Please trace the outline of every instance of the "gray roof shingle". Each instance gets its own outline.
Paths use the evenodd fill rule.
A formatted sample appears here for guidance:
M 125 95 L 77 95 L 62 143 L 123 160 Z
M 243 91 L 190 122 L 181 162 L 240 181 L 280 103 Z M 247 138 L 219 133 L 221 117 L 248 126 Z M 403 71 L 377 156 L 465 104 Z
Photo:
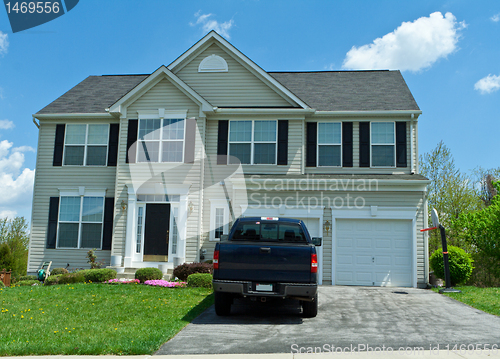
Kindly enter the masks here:
M 90 76 L 38 112 L 37 114 L 72 113 L 105 113 L 105 109 L 109 107 L 116 102 L 145 79 L 148 75 L 111 75 L 109 76 Z
M 311 107 L 320 111 L 349 111 L 420 110 L 399 71 L 326 71 L 324 72 L 269 72 L 270 75 Z M 149 75 L 107 75 L 103 76 L 90 76 L 38 112 L 37 114 L 74 113 L 102 113 L 145 79 Z
M 314 109 L 321 111 L 369 111 L 420 110 L 400 72 L 394 71 L 381 70 L 379 71 L 335 71 L 313 72 L 269 72 L 270 75 Z

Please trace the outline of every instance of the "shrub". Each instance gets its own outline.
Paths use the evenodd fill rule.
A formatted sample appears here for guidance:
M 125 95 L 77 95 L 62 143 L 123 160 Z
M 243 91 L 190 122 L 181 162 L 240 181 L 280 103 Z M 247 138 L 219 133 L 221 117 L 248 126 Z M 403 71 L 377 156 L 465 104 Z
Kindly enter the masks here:
M 19 281 L 14 285 L 19 286 L 31 286 L 35 284 L 39 284 L 40 283 L 36 280 L 21 280 L 23 281 Z
M 139 279 L 143 284 L 146 280 L 160 280 L 163 278 L 163 274 L 161 270 L 157 268 L 141 268 L 136 271 L 135 275 L 135 279 Z
M 186 281 L 189 275 L 200 273 L 204 273 L 213 274 L 213 265 L 209 263 L 185 263 L 176 267 L 173 272 L 174 276 L 178 278 L 183 281 Z
M 4 283 L 2 282 L 4 281 L 0 281 L 0 288 L 2 288 L 6 287 Z
M 20 276 L 18 279 L 18 281 L 35 280 L 37 280 L 37 276 L 35 275 L 26 275 L 24 276 Z
M 85 270 L 77 272 L 75 273 L 81 273 L 84 277 L 86 282 L 87 281 L 93 282 L 95 283 L 99 283 L 107 281 L 111 279 L 115 279 L 117 275 L 117 273 L 115 270 L 107 268 L 102 268 L 104 269 L 95 269 Z
M 87 261 L 90 265 L 91 269 L 99 269 L 104 265 L 104 261 L 97 261 L 97 256 L 95 253 L 96 248 L 95 250 L 95 248 L 88 251 L 86 256 L 88 260 Z
M 465 282 L 470 278 L 474 267 L 472 266 L 473 261 L 468 253 L 466 253 L 463 249 L 453 246 L 448 246 L 448 252 L 451 286 Z M 442 249 L 437 249 L 431 256 L 429 261 L 434 273 L 438 278 L 445 279 L 443 256 Z
M 69 272 L 67 269 L 63 268 L 53 268 L 55 269 L 51 270 L 50 274 L 53 275 L 57 275 L 70 273 Z
M 63 274 L 59 276 L 58 284 L 67 284 L 80 283 L 84 283 L 85 281 L 85 276 L 80 272 L 76 272 L 74 273 Z M 47 277 L 50 278 L 50 277 L 51 276 Z
M 14 261 L 14 259 L 11 253 L 11 249 L 7 243 L 3 243 L 1 244 L 0 245 L 0 271 L 4 269 L 8 271 L 12 269 Z
M 56 275 L 52 275 L 46 278 L 44 282 L 44 285 L 54 285 L 59 284 L 59 279 L 62 275 L 63 274 L 60 274 Z
M 188 288 L 189 287 L 199 287 L 212 288 L 212 280 L 213 278 L 211 274 L 207 273 L 196 273 L 188 276 L 187 281 Z

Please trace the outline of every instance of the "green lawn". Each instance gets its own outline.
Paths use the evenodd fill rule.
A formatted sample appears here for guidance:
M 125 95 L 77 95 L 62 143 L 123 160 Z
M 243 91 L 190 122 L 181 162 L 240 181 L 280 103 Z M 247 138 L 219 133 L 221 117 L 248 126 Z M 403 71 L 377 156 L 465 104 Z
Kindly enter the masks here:
M 480 288 L 472 286 L 458 286 L 454 288 L 461 290 L 463 293 L 446 293 L 445 295 L 462 302 L 470 306 L 481 310 L 488 313 L 500 316 L 500 288 L 496 287 L 488 288 Z
M 4 288 L 0 290 L 0 356 L 64 354 L 92 355 L 103 354 L 151 354 L 209 306 L 214 302 L 211 290 L 204 288 L 168 288 L 139 285 L 73 284 L 68 285 Z

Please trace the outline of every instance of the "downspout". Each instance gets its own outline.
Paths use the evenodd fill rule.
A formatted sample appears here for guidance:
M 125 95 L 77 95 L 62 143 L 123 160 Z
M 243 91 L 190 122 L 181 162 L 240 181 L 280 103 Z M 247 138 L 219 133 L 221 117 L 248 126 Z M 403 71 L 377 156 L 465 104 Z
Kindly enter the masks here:
M 428 233 L 430 232 L 424 232 L 424 274 L 425 278 L 424 278 L 427 285 L 429 285 L 429 258 L 428 237 Z M 427 190 L 426 190 L 423 195 L 424 211 L 424 228 L 428 228 L 428 209 Z
M 201 261 L 200 256 L 201 258 L 201 245 L 203 229 L 202 214 L 204 207 L 204 182 L 205 160 L 204 156 L 205 154 L 205 150 L 202 151 L 200 167 L 201 179 L 199 195 L 199 202 L 198 219 L 199 227 L 198 225 L 197 256 L 197 262 Z M 206 118 L 203 118 L 203 131 L 204 137 L 202 138 L 200 133 L 200 138 L 202 143 L 202 148 L 205 149 L 206 137 L 206 127 L 207 123 Z
M 31 243 L 33 231 L 34 206 L 35 194 L 35 188 L 36 176 L 37 172 L 35 167 L 35 176 L 33 186 L 32 204 L 30 230 L 29 240 L 28 247 L 27 270 L 28 273 L 30 273 L 31 253 L 32 246 Z M 37 123 L 36 118 L 32 115 L 32 120 L 39 131 L 40 127 L 39 123 Z M 38 156 L 39 152 L 37 149 L 36 160 L 37 165 L 38 163 Z M 40 130 L 38 133 L 38 143 L 40 143 Z

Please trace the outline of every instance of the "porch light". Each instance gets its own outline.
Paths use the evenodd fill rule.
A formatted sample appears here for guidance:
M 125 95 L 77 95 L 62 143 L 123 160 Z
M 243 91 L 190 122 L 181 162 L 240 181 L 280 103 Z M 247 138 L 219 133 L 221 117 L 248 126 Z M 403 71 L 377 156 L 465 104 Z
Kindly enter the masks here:
M 329 234 L 329 232 L 331 228 L 331 224 L 327 219 L 324 223 L 323 228 L 324 231 L 326 236 L 330 235 Z
M 123 199 L 121 202 L 121 209 L 124 211 L 126 211 L 127 207 L 127 201 L 126 203 Z

